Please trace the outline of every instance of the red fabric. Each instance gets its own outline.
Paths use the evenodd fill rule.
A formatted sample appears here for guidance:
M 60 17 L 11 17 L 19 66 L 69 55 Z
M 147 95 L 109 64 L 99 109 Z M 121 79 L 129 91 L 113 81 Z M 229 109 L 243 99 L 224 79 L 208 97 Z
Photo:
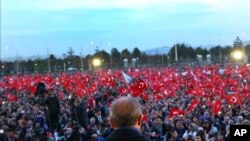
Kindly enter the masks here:
M 221 110 L 221 100 L 215 100 L 217 101 L 213 101 L 212 106 L 213 112 L 214 114 L 218 114 Z
M 123 95 L 128 94 L 128 92 L 129 92 L 127 87 L 121 87 L 119 88 L 118 89 L 118 93 L 122 94 Z
M 172 118 L 180 115 L 184 115 L 185 114 L 183 110 L 176 108 L 171 108 L 169 116 L 169 118 Z
M 226 99 L 228 103 L 229 104 L 240 104 L 241 106 L 241 101 L 237 95 L 238 94 L 233 94 L 232 95 L 228 95 L 227 94 Z
M 193 100 L 191 104 L 188 108 L 187 110 L 188 112 L 192 112 L 197 106 L 199 103 L 200 102 L 196 99 L 194 100 Z
M 134 85 L 130 86 L 131 90 L 131 94 L 136 97 L 137 96 L 139 96 L 143 93 L 141 92 L 145 92 L 144 91 L 147 87 L 145 82 L 141 79 L 137 79 L 133 84 Z
M 17 96 L 13 95 L 9 93 L 8 95 L 7 93 L 7 100 L 10 102 L 16 102 L 18 100 Z

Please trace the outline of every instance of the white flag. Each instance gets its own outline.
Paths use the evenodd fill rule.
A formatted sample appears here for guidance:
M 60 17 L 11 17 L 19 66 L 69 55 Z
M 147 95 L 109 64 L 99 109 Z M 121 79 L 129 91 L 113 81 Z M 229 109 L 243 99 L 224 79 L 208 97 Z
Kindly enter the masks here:
M 122 74 L 125 80 L 125 81 L 127 84 L 131 82 L 132 79 L 129 75 L 122 71 Z

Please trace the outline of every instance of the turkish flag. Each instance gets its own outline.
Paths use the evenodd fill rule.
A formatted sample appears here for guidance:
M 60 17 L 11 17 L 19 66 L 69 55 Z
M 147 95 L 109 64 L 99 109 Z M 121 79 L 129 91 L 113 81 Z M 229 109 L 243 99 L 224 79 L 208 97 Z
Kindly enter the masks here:
M 171 108 L 170 111 L 169 118 L 172 118 L 177 116 L 184 115 L 184 111 L 180 109 L 176 108 Z
M 81 88 L 77 90 L 77 96 L 82 97 L 87 95 L 88 93 L 86 89 L 87 88 Z
M 9 93 L 8 95 L 7 93 L 7 100 L 10 102 L 16 102 L 18 100 L 17 96 L 13 95 Z
M 87 91 L 90 95 L 91 94 L 96 91 L 97 87 L 94 83 L 93 85 L 88 88 Z
M 96 106 L 96 102 L 94 98 L 92 97 L 91 96 L 88 100 L 88 107 L 95 107 Z
M 118 92 L 123 95 L 127 94 L 128 92 L 128 88 L 126 87 L 120 87 L 119 89 L 118 87 Z
M 83 82 L 86 83 L 90 82 L 90 79 L 88 75 L 84 75 L 82 78 Z
M 130 86 L 131 90 L 131 94 L 134 96 L 138 96 L 142 94 L 143 91 L 144 93 L 144 91 L 147 87 L 145 82 L 141 79 L 137 79 L 133 84 L 134 85 Z
M 196 99 L 194 99 L 191 104 L 188 108 L 187 110 L 188 112 L 192 112 L 197 106 L 199 103 L 200 102 Z
M 141 97 L 146 101 L 150 100 L 149 99 L 149 97 L 147 93 L 143 92 Z
M 228 103 L 229 104 L 240 104 L 241 106 L 241 103 L 239 97 L 235 94 L 231 95 L 227 95 L 226 98 L 226 99 Z
M 114 80 L 114 77 L 110 75 L 105 75 L 101 77 L 99 82 L 100 84 L 101 85 L 106 86 L 110 86 L 114 87 L 116 84 Z
M 219 112 L 220 110 L 221 112 L 221 100 L 215 100 L 217 101 L 213 101 L 212 106 L 213 112 L 214 114 L 218 114 Z
M 147 87 L 145 82 L 141 79 L 140 79 L 136 81 L 135 84 L 136 89 L 140 90 L 141 91 L 145 90 Z
M 175 91 L 167 89 L 163 89 L 163 93 L 162 91 L 164 97 L 174 97 L 175 95 Z

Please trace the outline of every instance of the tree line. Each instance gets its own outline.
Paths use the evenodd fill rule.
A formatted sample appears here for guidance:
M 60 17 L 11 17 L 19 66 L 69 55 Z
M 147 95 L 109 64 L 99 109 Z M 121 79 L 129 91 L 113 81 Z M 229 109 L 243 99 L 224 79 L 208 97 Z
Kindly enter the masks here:
M 29 73 L 40 72 L 38 73 L 52 72 L 65 71 L 70 69 L 73 70 L 88 70 L 93 67 L 92 62 L 93 58 L 99 58 L 101 61 L 101 68 L 123 68 L 123 59 L 128 59 L 128 63 L 131 64 L 132 57 L 136 59 L 139 66 L 144 66 L 163 65 L 183 63 L 197 63 L 197 55 L 202 55 L 202 60 L 206 60 L 206 55 L 211 55 L 211 63 L 227 63 L 231 61 L 231 54 L 235 49 L 245 51 L 246 56 L 250 56 L 250 45 L 243 46 L 243 43 L 238 36 L 233 43 L 233 46 L 215 46 L 208 49 L 207 48 L 199 47 L 195 48 L 183 43 L 174 45 L 170 48 L 169 52 L 159 54 L 149 55 L 139 49 L 139 47 L 135 47 L 131 52 L 126 48 L 120 52 L 117 48 L 112 48 L 110 54 L 104 50 L 100 50 L 96 49 L 94 54 L 85 56 L 76 55 L 72 47 L 69 47 L 67 53 L 63 54 L 63 58 L 57 58 L 54 54 L 50 54 L 47 58 L 43 59 L 39 57 L 33 60 L 29 59 L 29 60 L 16 59 L 15 61 L 1 61 L 1 74 L 25 73 Z M 178 60 L 176 63 L 175 56 L 175 48 L 177 48 Z

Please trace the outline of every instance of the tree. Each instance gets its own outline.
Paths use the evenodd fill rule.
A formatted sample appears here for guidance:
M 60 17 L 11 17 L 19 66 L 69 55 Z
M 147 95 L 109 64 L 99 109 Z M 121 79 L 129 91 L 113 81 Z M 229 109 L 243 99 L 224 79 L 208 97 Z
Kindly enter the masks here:
M 133 50 L 132 54 L 132 58 L 140 58 L 141 54 L 141 52 L 136 46 Z
M 187 57 L 193 59 L 195 59 L 197 55 L 192 47 L 190 47 L 192 46 L 188 47 L 187 51 L 188 51 L 187 55 L 188 53 Z
M 231 54 L 232 48 L 231 46 L 227 46 L 222 49 L 222 54 L 225 56 L 229 56 Z
M 210 50 L 212 56 L 219 56 L 220 50 L 220 46 L 214 46 L 216 47 L 212 47 Z
M 120 64 L 121 62 L 121 58 L 120 60 L 121 56 L 121 53 L 116 49 L 118 48 L 112 48 L 111 51 L 111 66 L 115 65 L 116 66 Z
M 42 73 L 46 71 L 47 71 L 47 67 L 48 63 L 47 65 L 47 59 L 42 59 L 38 57 L 39 58 L 37 58 L 33 61 L 34 63 L 34 70 L 37 72 Z
M 103 64 L 103 66 L 107 66 L 107 64 L 110 64 L 110 55 L 104 50 L 96 52 L 93 56 L 93 58 L 97 58 L 101 60 Z
M 69 46 L 69 50 L 67 52 L 69 58 L 70 58 L 74 55 L 74 51 L 71 46 Z
M 248 57 L 250 56 L 250 44 L 248 44 L 247 46 L 246 44 L 245 51 L 245 52 Z
M 74 51 L 71 46 L 70 46 L 67 52 L 67 56 L 65 60 L 68 64 L 68 68 L 71 67 L 76 67 L 76 62 L 75 58 Z
M 195 53 L 198 55 L 202 55 L 204 50 L 200 47 L 199 47 L 195 49 Z
M 140 60 L 140 64 L 144 64 L 148 63 L 148 56 L 144 51 L 141 55 Z
M 52 72 L 53 71 L 55 71 L 57 67 L 57 61 L 56 57 L 52 54 L 50 54 L 49 57 L 50 64 Z
M 208 54 L 208 53 L 207 49 L 203 49 L 202 47 L 199 47 L 194 50 L 196 55 L 202 55 L 203 59 L 205 59 L 207 54 Z
M 238 37 L 237 36 L 233 44 L 234 46 L 234 48 L 241 48 L 243 44 L 240 38 Z
M 183 61 L 190 61 L 190 59 L 194 59 L 196 58 L 196 54 L 193 48 L 190 46 L 183 44 L 177 44 L 173 46 L 170 50 L 168 54 L 169 58 L 173 60 L 171 60 L 169 61 L 173 61 L 174 57 L 175 59 L 175 47 L 176 45 L 177 49 L 178 60 Z
M 121 54 L 121 58 L 123 59 L 127 58 L 125 59 L 130 59 L 131 58 L 131 54 L 127 48 L 123 50 L 122 50 Z

